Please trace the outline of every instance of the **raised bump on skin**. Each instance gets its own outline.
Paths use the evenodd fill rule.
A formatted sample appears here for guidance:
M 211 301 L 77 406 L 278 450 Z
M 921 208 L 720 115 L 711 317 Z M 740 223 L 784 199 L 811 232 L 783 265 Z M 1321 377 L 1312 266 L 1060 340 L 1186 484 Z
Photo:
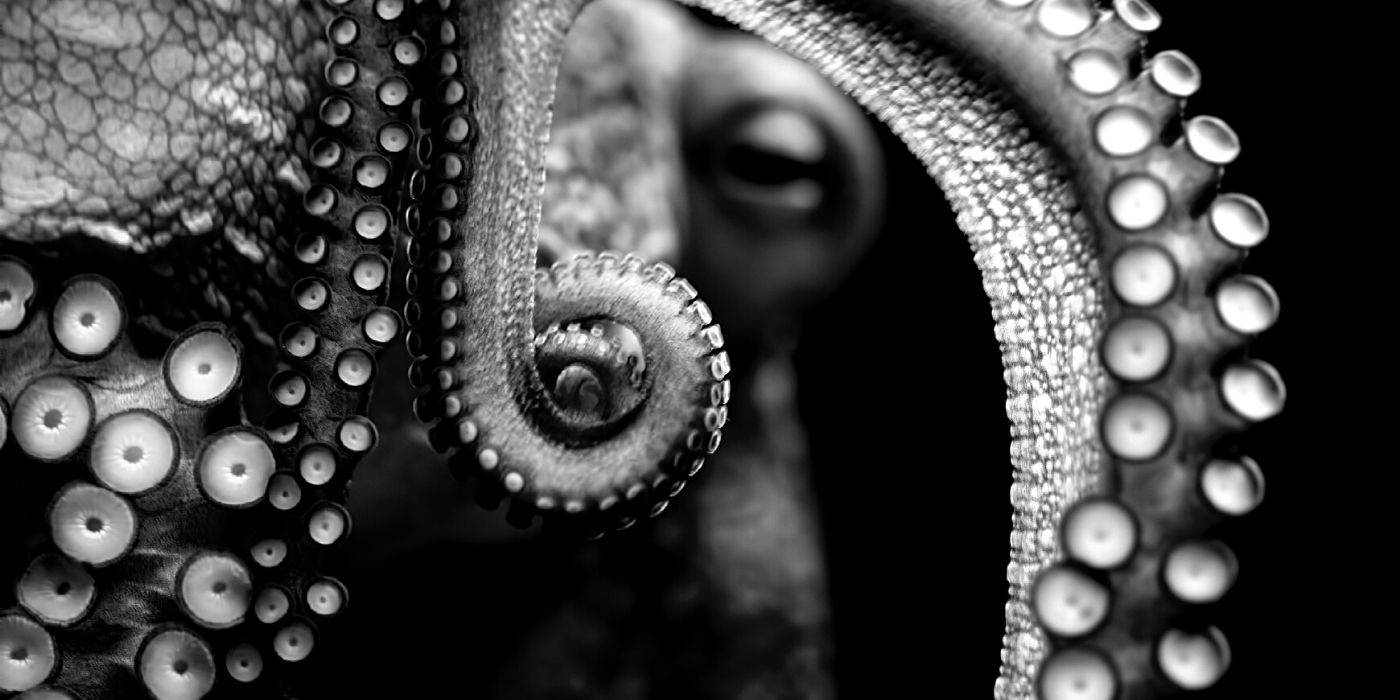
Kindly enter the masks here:
M 14 700 L 79 700 L 76 697 L 67 691 L 55 687 L 40 686 L 24 692 L 14 698 Z

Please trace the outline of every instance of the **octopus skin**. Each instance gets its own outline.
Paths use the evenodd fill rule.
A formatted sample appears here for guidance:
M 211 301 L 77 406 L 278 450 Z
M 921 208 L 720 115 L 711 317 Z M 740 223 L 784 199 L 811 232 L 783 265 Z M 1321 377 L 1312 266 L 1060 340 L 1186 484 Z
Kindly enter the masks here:
M 244 2 L 221 0 L 177 6 L 157 1 L 122 6 L 60 2 L 8 5 L 0 42 L 0 156 L 0 432 L 9 532 L 27 533 L 4 544 L 15 604 L 0 616 L 0 689 L 27 697 L 275 695 L 299 681 L 296 670 L 348 594 L 322 565 L 350 528 L 343 504 L 355 463 L 378 439 L 366 415 L 378 348 L 407 333 L 419 414 L 455 469 L 484 471 L 512 501 L 513 520 L 540 516 L 587 536 L 657 515 L 717 447 L 727 416 L 729 359 L 708 308 L 670 268 L 619 255 L 587 256 L 533 272 L 542 147 L 560 44 L 579 3 Z M 1015 472 L 1011 586 L 999 697 L 1160 697 L 1211 686 L 1229 666 L 1229 644 L 1207 615 L 1234 579 L 1236 558 L 1209 528 L 1258 505 L 1261 470 L 1227 438 L 1281 410 L 1285 392 L 1275 370 L 1239 350 L 1275 320 L 1278 300 L 1265 281 L 1232 272 L 1244 251 L 1266 237 L 1268 220 L 1252 198 L 1214 191 L 1220 168 L 1239 153 L 1234 132 L 1216 118 L 1180 119 L 1179 104 L 1199 87 L 1200 75 L 1185 55 L 1163 51 L 1136 65 L 1140 41 L 1160 20 L 1143 2 L 1123 0 L 1107 13 L 1078 0 L 893 2 L 857 6 L 800 1 L 700 4 L 811 63 L 878 116 L 920 157 L 954 206 L 983 275 L 1006 365 Z M 397 234 L 410 235 L 410 300 L 402 316 L 385 305 Z

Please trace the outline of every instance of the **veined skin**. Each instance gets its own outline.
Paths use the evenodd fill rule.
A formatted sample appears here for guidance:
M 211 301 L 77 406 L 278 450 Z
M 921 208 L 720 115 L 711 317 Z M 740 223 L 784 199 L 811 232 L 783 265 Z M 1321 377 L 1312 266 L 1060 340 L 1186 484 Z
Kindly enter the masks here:
M 457 471 L 482 471 L 512 503 L 511 520 L 544 519 L 589 536 L 658 515 L 720 445 L 731 388 L 723 335 L 692 287 L 669 268 L 618 255 L 583 256 L 535 274 L 536 230 L 555 69 L 578 2 L 254 2 L 91 4 L 62 1 L 9 4 L 0 38 L 0 166 L 0 439 L 9 480 L 40 463 L 61 466 L 10 491 L 34 501 L 5 525 L 42 535 L 5 553 L 16 580 L 15 608 L 0 615 L 0 690 L 194 698 L 222 685 L 258 695 L 278 692 L 347 598 L 343 585 L 321 573 L 322 555 L 351 529 L 342 505 L 355 462 L 378 441 L 366 414 L 379 348 L 408 332 L 418 413 Z M 1231 273 L 1244 251 L 1267 236 L 1267 219 L 1252 198 L 1214 191 L 1220 168 L 1239 153 L 1236 135 L 1219 119 L 1180 119 L 1179 106 L 1201 83 L 1194 63 L 1169 51 L 1137 61 L 1141 40 L 1160 20 L 1144 3 L 1126 0 L 1103 12 L 1079 0 L 958 0 L 855 3 L 765 0 L 698 3 L 810 63 L 887 124 L 924 163 L 951 203 L 983 275 L 1004 357 L 1014 470 L 1010 594 L 998 697 L 1160 697 L 1210 686 L 1229 668 L 1228 640 L 1202 615 L 1234 582 L 1236 558 L 1209 528 L 1254 508 L 1264 490 L 1258 467 L 1227 438 L 1282 409 L 1285 389 L 1274 369 L 1237 351 L 1277 317 L 1277 297 L 1263 280 Z M 409 301 L 402 316 L 385 306 L 396 233 L 411 235 Z

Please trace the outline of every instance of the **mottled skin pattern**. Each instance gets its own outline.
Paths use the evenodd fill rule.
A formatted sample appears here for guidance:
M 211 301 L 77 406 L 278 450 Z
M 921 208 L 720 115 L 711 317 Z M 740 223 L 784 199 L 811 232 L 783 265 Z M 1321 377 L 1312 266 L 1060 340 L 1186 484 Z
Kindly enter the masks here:
M 18 555 L 5 561 L 21 578 L 18 609 L 0 617 L 0 688 L 25 691 L 47 681 L 90 696 L 148 691 L 159 697 L 199 697 L 212 686 L 271 693 L 309 650 L 316 622 L 340 609 L 319 582 L 323 539 L 337 540 L 348 525 L 336 511 L 355 460 L 376 442 L 364 418 L 375 349 L 411 325 L 412 383 L 428 389 L 415 407 L 457 470 L 484 469 L 521 523 L 537 515 L 587 535 L 660 513 L 717 444 L 728 413 L 730 361 L 707 309 L 671 270 L 617 257 L 591 257 L 533 276 L 541 148 L 554 65 L 577 3 L 501 3 L 456 9 L 445 23 L 428 6 L 354 2 L 336 6 L 227 1 L 175 9 L 153 5 L 9 4 L 0 44 L 6 105 L 0 109 L 0 232 L 5 236 L 3 409 L 15 436 L 3 445 L 10 475 L 55 460 L 135 498 L 141 521 L 109 490 L 68 510 L 63 498 L 14 528 L 48 532 L 62 553 L 95 568 L 128 557 L 96 577 L 101 601 L 77 623 L 27 593 L 57 580 Z M 1078 2 L 996 3 L 953 0 L 853 8 L 814 2 L 701 3 L 819 67 L 909 143 L 953 203 L 982 270 L 1004 352 L 1016 474 L 1007 633 L 999 697 L 1063 697 L 1118 685 L 1121 698 L 1156 697 L 1214 682 L 1229 655 L 1190 607 L 1228 589 L 1234 559 L 1212 542 L 1174 569 L 1175 549 L 1255 497 L 1248 470 L 1220 438 L 1277 412 L 1284 395 L 1273 369 L 1228 354 L 1273 320 L 1263 291 L 1214 312 L 1220 274 L 1262 235 L 1260 218 L 1243 199 L 1208 207 L 1219 164 L 1233 159 L 1233 135 L 1210 122 L 1187 125 L 1188 142 L 1154 144 L 1196 82 L 1193 65 L 1170 56 L 1149 63 L 1151 77 L 1125 84 L 1117 73 L 1153 17 L 1137 3 L 1119 3 L 1127 20 L 1096 16 Z M 86 446 L 91 425 L 136 405 L 154 411 L 179 438 L 178 468 L 146 500 L 103 477 L 101 451 Z M 619 387 L 616 367 L 563 353 L 550 361 L 580 366 L 577 384 L 539 375 L 532 343 L 551 324 L 601 333 L 620 349 L 639 337 L 646 364 L 639 401 L 586 402 L 583 384 Z M 253 559 L 274 574 L 216 576 L 172 592 L 213 549 L 239 549 L 274 521 L 275 511 L 289 510 L 290 566 Z M 215 633 L 270 581 L 288 587 L 296 613 L 249 639 L 245 628 Z M 414 237 L 404 321 L 380 311 L 393 244 L 391 221 Z M 295 471 L 312 497 L 297 503 L 263 482 L 277 466 Z M 240 344 L 173 332 L 208 318 L 228 323 Z M 263 451 L 214 464 L 223 435 L 247 435 Z M 1070 507 L 1093 490 L 1106 495 L 1093 515 Z M 341 466 L 324 479 L 314 455 L 323 447 Z M 1108 105 L 1132 105 L 1107 130 Z M 115 285 L 64 279 L 96 271 Z M 280 345 L 282 371 L 258 350 Z M 244 407 L 266 434 L 242 428 Z M 250 396 L 226 398 L 241 377 Z M 171 519 L 185 505 L 201 515 Z

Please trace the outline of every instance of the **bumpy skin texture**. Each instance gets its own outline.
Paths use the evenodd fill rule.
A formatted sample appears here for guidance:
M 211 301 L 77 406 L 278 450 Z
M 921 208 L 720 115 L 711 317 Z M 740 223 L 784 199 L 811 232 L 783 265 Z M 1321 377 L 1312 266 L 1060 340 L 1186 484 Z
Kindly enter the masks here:
M 46 512 L 21 514 L 13 531 L 38 533 L 36 551 L 56 544 L 65 566 L 30 566 L 35 550 L 9 558 L 19 607 L 0 616 L 0 689 L 25 691 L 46 682 L 88 696 L 149 692 L 159 697 L 198 697 L 214 685 L 252 694 L 274 694 L 344 597 L 322 574 L 321 548 L 349 528 L 340 506 L 354 462 L 376 442 L 365 414 L 376 349 L 411 325 L 419 412 L 455 467 L 484 469 L 513 501 L 514 520 L 542 513 L 591 534 L 657 513 L 717 446 L 727 413 L 729 360 L 708 309 L 670 269 L 619 256 L 591 256 L 533 273 L 542 151 L 555 63 L 577 2 L 308 3 L 215 0 L 180 8 L 152 4 L 10 3 L 0 35 L 0 153 L 0 298 L 5 470 L 13 476 L 56 462 L 53 473 L 97 486 L 65 486 Z M 983 272 L 1007 366 L 1016 506 L 1001 697 L 1059 696 L 1116 686 L 1120 698 L 1156 697 L 1210 684 L 1229 663 L 1226 642 L 1193 611 L 1229 589 L 1234 556 L 1206 537 L 1211 524 L 1252 509 L 1263 489 L 1255 467 L 1222 439 L 1282 408 L 1283 388 L 1272 368 L 1234 352 L 1273 320 L 1273 291 L 1252 278 L 1221 279 L 1268 225 L 1250 199 L 1210 196 L 1219 167 L 1234 156 L 1234 135 L 1214 121 L 1177 122 L 1177 105 L 1199 82 L 1190 61 L 1159 54 L 1134 76 L 1128 58 L 1154 19 L 1140 2 L 1117 2 L 1118 15 L 1102 15 L 1076 0 L 889 2 L 859 6 L 796 0 L 702 4 L 810 62 L 888 123 L 923 161 L 953 204 Z M 616 414 L 565 398 L 536 369 L 535 337 L 552 324 L 640 338 L 647 364 L 635 409 Z M 133 463 L 175 434 L 170 474 L 138 488 L 104 470 L 101 422 L 138 407 L 158 417 L 141 452 L 113 456 Z M 382 308 L 394 229 L 413 236 L 411 301 L 403 319 Z M 292 606 L 261 626 L 262 594 L 278 585 Z M 621 387 L 608 366 L 583 365 L 579 381 Z M 282 367 L 241 351 L 280 346 Z M 278 466 L 298 485 L 299 500 L 273 484 Z M 87 570 L 100 596 L 88 607 L 81 598 Z M 1186 138 L 1163 144 L 1156 136 L 1180 127 Z M 228 323 L 172 334 L 199 319 Z M 252 446 L 229 453 L 230 434 Z

